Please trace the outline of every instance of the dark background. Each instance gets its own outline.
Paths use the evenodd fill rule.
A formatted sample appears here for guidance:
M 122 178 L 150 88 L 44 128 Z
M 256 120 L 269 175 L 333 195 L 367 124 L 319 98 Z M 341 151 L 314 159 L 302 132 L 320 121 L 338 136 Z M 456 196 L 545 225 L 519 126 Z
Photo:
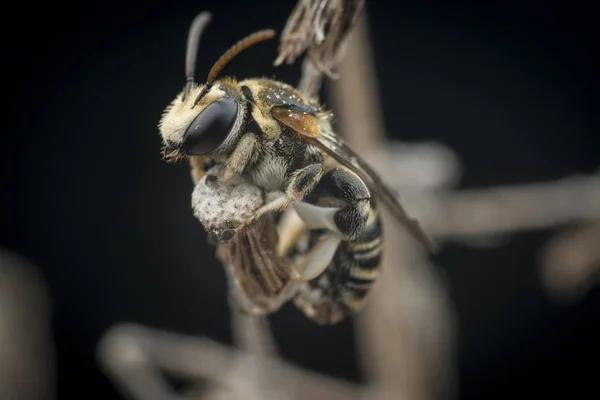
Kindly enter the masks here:
M 15 249 L 38 265 L 53 293 L 54 331 L 58 354 L 58 398 L 119 399 L 115 391 L 94 364 L 94 348 L 103 331 L 116 321 L 130 321 L 183 333 L 206 335 L 227 343 L 231 342 L 224 275 L 190 210 L 191 181 L 186 168 L 162 163 L 157 125 L 162 111 L 183 85 L 183 65 L 187 27 L 196 13 L 208 8 L 215 16 L 201 44 L 198 71 L 199 80 L 227 47 L 246 34 L 268 27 L 281 31 L 295 1 L 261 2 L 243 1 L 118 2 L 106 0 L 64 7 L 51 3 L 5 13 L 5 66 L 14 70 L 4 75 L 11 112 L 4 114 L 2 169 L 2 216 L 0 244 Z M 554 179 L 573 173 L 590 173 L 600 166 L 596 21 L 593 7 L 566 1 L 555 3 L 511 0 L 483 5 L 460 1 L 429 5 L 375 1 L 367 3 L 388 134 L 409 141 L 438 140 L 453 148 L 464 163 L 463 188 Z M 600 293 L 596 287 L 575 305 L 556 305 L 544 291 L 536 274 L 538 249 L 556 232 L 549 230 L 512 236 L 510 242 L 495 249 L 476 249 L 456 244 L 446 246 L 434 260 L 447 277 L 448 289 L 458 313 L 460 399 L 484 399 L 565 393 L 576 399 L 584 389 L 599 391 L 592 381 L 599 327 Z M 327 374 L 361 380 L 361 371 L 353 352 L 353 333 L 350 321 L 331 328 L 318 328 L 290 306 L 272 318 L 278 342 L 286 359 Z M 299 67 L 271 67 L 278 43 L 270 41 L 242 55 L 228 71 L 239 76 L 265 75 L 296 84 Z

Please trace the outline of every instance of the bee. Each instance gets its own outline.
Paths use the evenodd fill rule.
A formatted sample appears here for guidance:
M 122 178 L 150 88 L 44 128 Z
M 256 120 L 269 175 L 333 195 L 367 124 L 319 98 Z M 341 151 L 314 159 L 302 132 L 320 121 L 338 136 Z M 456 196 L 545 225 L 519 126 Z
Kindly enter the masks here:
M 198 44 L 203 31 L 210 20 L 210 14 L 204 11 L 194 19 L 189 32 L 186 57 L 186 82 L 184 88 L 166 108 L 158 125 L 163 144 L 163 156 L 168 163 L 181 158 L 190 159 L 194 181 L 203 176 L 207 165 L 223 164 L 224 173 L 218 178 L 223 185 L 235 177 L 241 177 L 257 187 L 269 192 L 280 192 L 281 196 L 267 202 L 234 231 L 238 232 L 270 213 L 293 209 L 307 229 L 290 240 L 290 229 L 282 227 L 280 252 L 293 259 L 296 270 L 300 271 L 302 282 L 294 296 L 294 302 L 310 319 L 320 324 L 335 324 L 363 308 L 368 294 L 379 274 L 383 242 L 382 223 L 376 207 L 380 199 L 400 223 L 431 251 L 435 246 L 418 224 L 405 213 L 396 196 L 371 167 L 336 134 L 332 127 L 332 115 L 316 99 L 307 97 L 289 84 L 265 78 L 236 79 L 232 77 L 219 77 L 224 67 L 240 53 L 250 47 L 275 36 L 272 30 L 259 31 L 242 39 L 225 52 L 212 67 L 205 83 L 199 83 L 194 79 Z

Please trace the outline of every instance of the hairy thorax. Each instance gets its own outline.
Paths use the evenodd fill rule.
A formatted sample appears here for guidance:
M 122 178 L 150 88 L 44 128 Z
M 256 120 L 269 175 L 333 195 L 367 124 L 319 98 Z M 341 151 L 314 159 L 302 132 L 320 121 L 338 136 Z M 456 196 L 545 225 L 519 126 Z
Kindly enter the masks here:
M 295 134 L 284 130 L 281 135 L 276 141 L 264 143 L 255 161 L 247 167 L 245 173 L 246 177 L 250 182 L 266 191 L 276 191 L 283 190 L 286 183 L 293 173 L 311 164 L 322 160 L 322 154 L 315 148 L 307 144 Z
M 247 170 L 247 179 L 256 186 L 266 191 L 270 192 L 282 190 L 289 174 L 289 167 L 288 162 L 284 156 L 278 155 L 271 151 L 263 153 L 252 167 Z

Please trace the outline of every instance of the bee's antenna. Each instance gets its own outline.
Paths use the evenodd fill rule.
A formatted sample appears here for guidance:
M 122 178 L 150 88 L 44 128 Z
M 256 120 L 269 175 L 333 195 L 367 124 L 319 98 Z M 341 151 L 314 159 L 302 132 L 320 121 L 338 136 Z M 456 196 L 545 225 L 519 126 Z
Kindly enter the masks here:
M 240 40 L 225 52 L 217 61 L 213 66 L 208 74 L 207 83 L 197 98 L 195 102 L 196 103 L 206 94 L 218 76 L 229 62 L 235 58 L 238 54 L 252 46 L 263 41 L 273 38 L 276 34 L 274 30 L 261 30 L 250 35 Z
M 191 25 L 188 35 L 185 66 L 186 83 L 181 101 L 185 100 L 195 81 L 195 72 L 198 49 L 199 42 L 203 32 L 212 19 L 210 12 L 205 11 L 196 16 Z
M 275 35 L 275 30 L 261 30 L 244 38 L 236 43 L 221 56 L 213 66 L 210 71 L 207 80 L 207 84 L 212 85 L 212 84 L 227 64 L 240 53 L 250 47 L 260 42 L 273 38 Z

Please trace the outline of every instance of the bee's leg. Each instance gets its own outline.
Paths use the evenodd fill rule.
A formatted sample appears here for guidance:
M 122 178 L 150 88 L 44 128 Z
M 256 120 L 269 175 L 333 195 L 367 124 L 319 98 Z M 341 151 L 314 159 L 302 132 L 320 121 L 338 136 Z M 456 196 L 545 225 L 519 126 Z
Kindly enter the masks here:
M 341 237 L 337 233 L 331 232 L 324 233 L 304 256 L 295 262 L 294 266 L 300 275 L 300 279 L 303 281 L 309 281 L 315 279 L 324 272 L 326 268 L 330 265 L 341 242 Z
M 294 174 L 290 179 L 284 195 L 264 205 L 257 210 L 249 220 L 236 229 L 239 230 L 248 225 L 252 224 L 266 214 L 273 211 L 282 211 L 293 203 L 301 200 L 307 195 L 312 192 L 323 176 L 324 170 L 323 164 L 315 163 L 297 171 Z
M 340 235 L 345 240 L 353 240 L 360 236 L 365 227 L 370 214 L 371 207 L 370 193 L 366 185 L 355 173 L 344 167 L 338 167 L 327 172 L 322 178 L 311 195 L 311 199 L 328 199 L 338 207 L 323 207 L 305 203 L 296 203 L 293 207 L 310 229 L 327 229 Z
M 203 156 L 192 156 L 189 160 L 190 164 L 191 172 L 192 179 L 194 184 L 197 184 L 200 180 L 206 173 L 209 168 L 206 167 L 207 158 Z
M 225 165 L 225 170 L 221 178 L 223 182 L 229 181 L 234 177 L 241 174 L 247 165 L 250 163 L 257 153 L 256 148 L 258 144 L 258 139 L 254 133 L 248 132 L 241 138 L 232 154 L 228 159 Z
M 307 228 L 306 225 L 298 215 L 293 208 L 287 208 L 283 213 L 277 225 L 277 231 L 279 236 L 279 240 L 277 244 L 277 254 L 283 257 L 288 256 L 296 246 L 306 232 Z

